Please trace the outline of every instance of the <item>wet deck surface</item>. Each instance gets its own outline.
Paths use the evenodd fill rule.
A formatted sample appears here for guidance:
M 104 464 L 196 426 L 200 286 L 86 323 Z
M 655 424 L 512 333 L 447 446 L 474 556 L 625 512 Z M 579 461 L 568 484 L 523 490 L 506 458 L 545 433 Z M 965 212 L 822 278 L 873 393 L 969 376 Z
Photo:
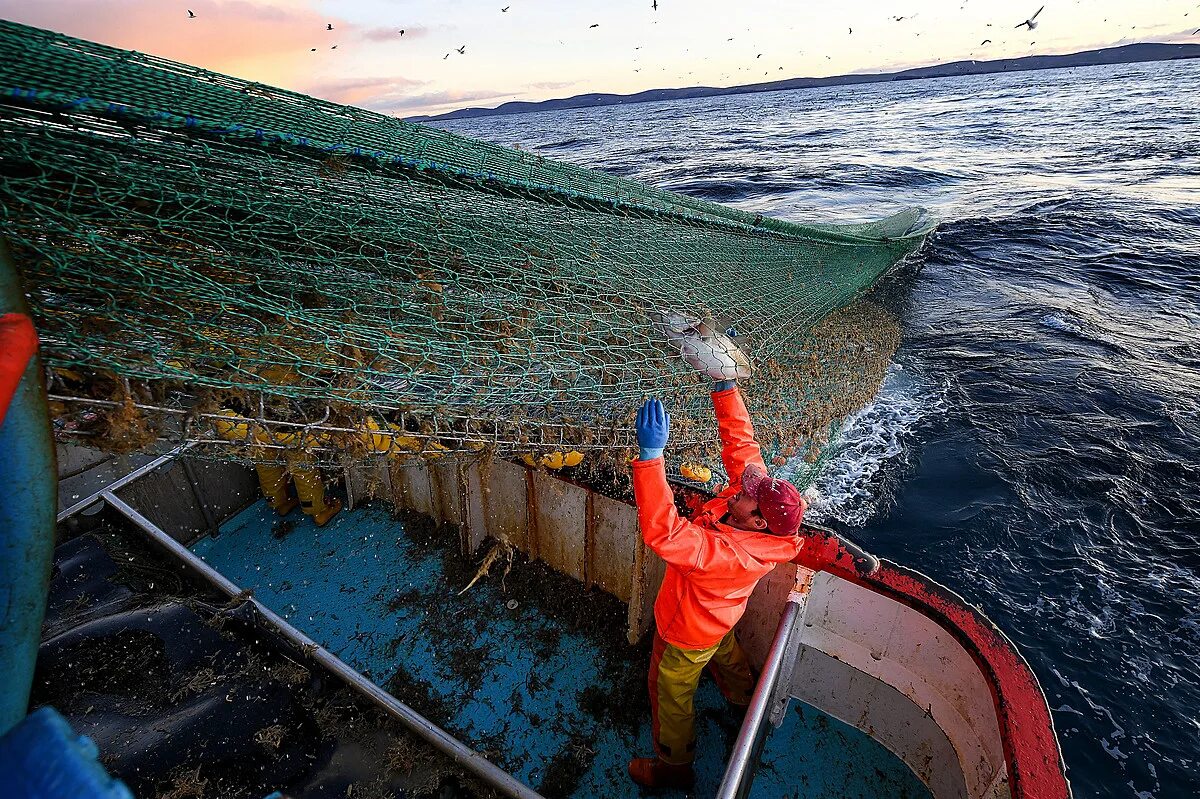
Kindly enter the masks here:
M 546 577 L 541 567 L 517 562 L 501 589 L 502 564 L 460 597 L 476 566 L 457 557 L 457 534 L 412 530 L 420 524 L 397 520 L 385 509 L 371 505 L 343 512 L 322 530 L 296 511 L 282 521 L 261 501 L 224 524 L 218 537 L 202 539 L 192 547 L 195 552 L 337 656 L 548 797 L 623 799 L 640 795 L 625 774 L 629 756 L 651 752 L 645 693 L 646 648 L 624 645 L 621 605 L 605 595 L 587 595 L 568 578 Z M 810 707 L 793 705 L 783 726 L 770 737 L 754 787 L 755 797 L 929 797 L 928 792 L 905 765 L 862 733 Z M 714 794 L 740 723 L 706 676 L 697 695 L 698 797 Z M 596 605 L 595 623 L 580 624 L 554 606 L 581 600 Z M 531 593 L 530 573 L 539 578 Z

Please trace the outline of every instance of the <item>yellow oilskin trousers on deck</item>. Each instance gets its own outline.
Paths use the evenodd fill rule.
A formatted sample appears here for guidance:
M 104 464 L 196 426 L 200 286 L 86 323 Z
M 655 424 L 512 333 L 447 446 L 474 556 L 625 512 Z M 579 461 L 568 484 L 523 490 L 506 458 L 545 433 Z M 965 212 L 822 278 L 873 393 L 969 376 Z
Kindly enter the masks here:
M 702 671 L 708 666 L 726 700 L 740 706 L 748 705 L 754 685 L 754 678 L 745 654 L 731 630 L 717 645 L 697 650 L 685 650 L 663 641 L 656 630 L 649 672 L 648 686 L 652 712 L 652 726 L 655 749 L 660 759 L 669 764 L 680 765 L 693 762 L 695 748 L 693 699 Z
M 286 469 L 281 466 L 256 462 L 255 466 L 261 489 L 271 508 L 284 515 L 296 506 L 296 500 L 290 497 L 288 490 L 288 479 Z

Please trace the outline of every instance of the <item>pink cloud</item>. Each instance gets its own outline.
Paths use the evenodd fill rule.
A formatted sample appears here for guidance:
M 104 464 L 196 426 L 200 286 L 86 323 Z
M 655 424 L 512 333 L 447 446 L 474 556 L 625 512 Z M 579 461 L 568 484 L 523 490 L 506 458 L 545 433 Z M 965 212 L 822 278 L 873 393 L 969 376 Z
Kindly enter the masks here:
M 562 82 L 550 81 L 545 81 L 528 84 L 528 88 L 533 88 L 545 90 L 554 90 L 569 87 L 578 83 L 578 81 L 566 81 Z
M 349 105 L 378 109 L 378 103 L 387 103 L 407 97 L 407 90 L 426 85 L 427 81 L 411 79 L 398 76 L 388 77 L 354 78 L 318 81 L 310 83 L 303 87 L 303 92 L 333 102 Z
M 384 29 L 359 27 L 331 15 L 319 13 L 307 3 L 293 0 L 190 0 L 166 3 L 161 0 L 41 0 L 0 0 L 0 17 L 117 47 L 149 53 L 225 74 L 299 90 L 304 78 L 312 73 L 315 62 L 336 43 L 344 48 L 355 40 L 380 41 Z M 188 19 L 188 8 L 195 12 L 196 19 Z

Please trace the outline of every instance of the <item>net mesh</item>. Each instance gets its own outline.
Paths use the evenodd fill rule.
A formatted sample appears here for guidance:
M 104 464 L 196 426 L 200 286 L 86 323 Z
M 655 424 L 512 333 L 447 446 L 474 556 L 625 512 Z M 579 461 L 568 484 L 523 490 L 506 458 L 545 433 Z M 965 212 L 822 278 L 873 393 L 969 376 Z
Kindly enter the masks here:
M 870 224 L 835 226 L 790 223 L 659 190 L 637 182 L 160 59 L 0 21 L 0 201 L 7 248 L 23 279 L 42 342 L 59 431 L 116 451 L 190 439 L 227 456 L 266 461 L 294 449 L 319 462 L 371 456 L 442 457 L 482 451 L 567 466 L 620 472 L 632 441 L 631 418 L 644 396 L 659 395 L 672 410 L 671 470 L 687 462 L 719 470 L 719 451 L 707 393 L 654 321 L 662 312 L 682 313 L 732 326 L 756 364 L 756 375 L 742 384 L 768 458 L 797 465 L 817 463 L 833 425 L 873 395 L 899 340 L 895 320 L 861 297 L 891 267 L 918 248 L 933 224 L 919 208 Z

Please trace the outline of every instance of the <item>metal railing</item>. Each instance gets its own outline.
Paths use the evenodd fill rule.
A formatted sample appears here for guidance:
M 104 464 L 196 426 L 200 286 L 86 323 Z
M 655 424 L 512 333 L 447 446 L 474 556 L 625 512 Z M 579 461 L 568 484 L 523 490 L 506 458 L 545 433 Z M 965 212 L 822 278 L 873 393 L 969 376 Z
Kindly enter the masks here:
M 404 726 L 408 730 L 477 778 L 510 799 L 545 799 L 540 794 L 510 775 L 372 682 L 286 621 L 201 559 L 117 495 L 114 491 L 133 483 L 184 453 L 189 448 L 186 443 L 174 451 L 146 464 L 100 491 L 79 501 L 58 515 L 60 522 L 98 501 L 104 502 L 160 548 L 183 563 L 200 578 L 229 598 L 239 597 L 251 604 L 264 623 Z
M 740 731 L 733 748 L 724 777 L 716 795 L 716 799 L 744 799 L 749 795 L 760 756 L 767 737 L 775 704 L 788 701 L 782 693 L 780 679 L 790 655 L 794 657 L 793 639 L 802 623 L 813 571 L 802 568 L 798 570 L 796 583 L 790 593 Z

